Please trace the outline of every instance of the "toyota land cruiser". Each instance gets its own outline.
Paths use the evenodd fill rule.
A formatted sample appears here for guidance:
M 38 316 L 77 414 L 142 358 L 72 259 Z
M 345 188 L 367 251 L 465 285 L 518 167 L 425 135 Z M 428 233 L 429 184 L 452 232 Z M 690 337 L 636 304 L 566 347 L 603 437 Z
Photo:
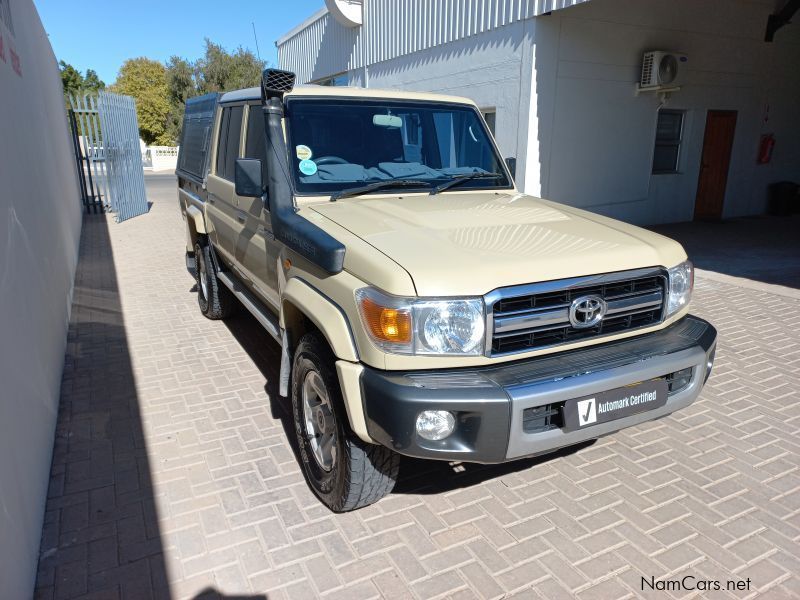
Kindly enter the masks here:
M 349 511 L 374 502 L 391 491 L 397 477 L 400 455 L 447 461 L 498 463 L 553 451 L 670 414 L 694 402 L 708 378 L 714 359 L 717 332 L 708 322 L 688 314 L 694 271 L 682 247 L 670 239 L 608 218 L 520 193 L 475 104 L 464 98 L 368 89 L 295 86 L 292 73 L 268 68 L 259 87 L 193 99 L 187 103 L 177 174 L 180 204 L 186 226 L 187 267 L 196 274 L 199 308 L 208 319 L 224 319 L 236 306 L 244 306 L 281 346 L 279 395 L 290 398 L 300 458 L 310 488 L 334 511 Z

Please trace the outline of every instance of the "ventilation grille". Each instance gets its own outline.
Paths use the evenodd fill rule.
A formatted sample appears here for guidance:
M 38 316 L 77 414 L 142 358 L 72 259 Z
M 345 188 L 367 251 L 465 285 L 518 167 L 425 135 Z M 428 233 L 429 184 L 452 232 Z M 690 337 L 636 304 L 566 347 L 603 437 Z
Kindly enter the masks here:
M 280 94 L 290 92 L 294 86 L 296 77 L 294 73 L 287 71 L 272 69 L 267 69 L 263 72 L 262 83 L 263 91 L 268 95 L 278 93 Z
M 655 53 L 649 52 L 644 55 L 641 77 L 641 86 L 649 86 L 654 85 L 653 77 Z

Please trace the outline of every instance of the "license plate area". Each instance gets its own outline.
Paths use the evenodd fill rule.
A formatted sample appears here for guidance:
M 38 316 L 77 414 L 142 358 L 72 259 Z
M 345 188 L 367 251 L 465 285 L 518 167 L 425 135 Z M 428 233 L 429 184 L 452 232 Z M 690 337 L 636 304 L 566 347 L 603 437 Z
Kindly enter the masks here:
M 599 424 L 620 419 L 636 414 L 662 407 L 666 404 L 668 397 L 668 385 L 665 379 L 660 378 L 602 392 L 593 395 L 566 401 L 563 408 L 564 422 L 563 428 L 566 432 L 586 429 Z

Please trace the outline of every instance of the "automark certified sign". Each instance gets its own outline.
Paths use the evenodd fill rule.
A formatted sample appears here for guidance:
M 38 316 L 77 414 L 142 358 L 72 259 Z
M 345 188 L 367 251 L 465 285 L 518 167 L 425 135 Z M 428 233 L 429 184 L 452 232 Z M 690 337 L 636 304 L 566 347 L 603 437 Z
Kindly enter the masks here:
M 564 428 L 567 432 L 622 418 L 635 414 L 655 409 L 665 405 L 668 397 L 668 385 L 664 379 L 657 379 L 600 393 L 594 396 L 567 401 L 564 406 Z

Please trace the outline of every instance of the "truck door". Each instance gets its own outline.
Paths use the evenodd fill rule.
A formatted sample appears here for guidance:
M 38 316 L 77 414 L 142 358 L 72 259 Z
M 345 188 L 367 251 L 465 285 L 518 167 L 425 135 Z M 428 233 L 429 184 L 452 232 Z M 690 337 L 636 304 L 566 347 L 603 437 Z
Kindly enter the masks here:
M 235 160 L 239 157 L 244 106 L 222 106 L 216 142 L 216 152 L 212 158 L 213 164 L 207 179 L 208 201 L 206 212 L 210 227 L 209 236 L 216 250 L 230 263 L 234 257 L 236 240 L 240 229 L 244 226 L 244 220 L 238 214 L 238 199 L 235 194 L 234 179 Z
M 276 241 L 272 231 L 269 211 L 260 198 L 239 198 L 239 208 L 245 220 L 245 225 L 240 231 L 236 246 L 236 260 L 242 267 L 254 291 L 260 298 L 277 311 L 280 305 L 280 294 L 277 277 L 281 245 Z M 260 159 L 262 166 L 262 181 L 267 182 L 267 170 L 265 146 L 264 117 L 260 105 L 250 104 L 248 110 L 244 148 L 244 157 Z

